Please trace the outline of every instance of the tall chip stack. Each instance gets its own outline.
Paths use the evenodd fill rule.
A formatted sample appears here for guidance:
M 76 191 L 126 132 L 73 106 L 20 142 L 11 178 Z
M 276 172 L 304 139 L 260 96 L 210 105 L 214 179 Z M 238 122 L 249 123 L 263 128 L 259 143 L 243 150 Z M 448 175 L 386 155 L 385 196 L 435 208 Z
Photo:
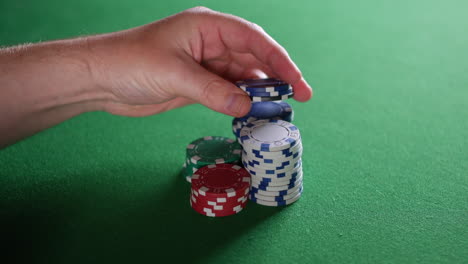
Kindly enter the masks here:
M 302 146 L 300 133 L 298 128 L 290 123 L 293 119 L 293 111 L 290 105 L 282 101 L 293 96 L 293 91 L 289 84 L 274 78 L 264 79 L 237 81 L 236 85 L 248 94 L 252 100 L 252 108 L 247 116 L 240 118 L 235 118 L 232 123 L 234 133 L 243 147 L 242 163 L 251 176 L 251 184 L 249 197 L 251 201 L 267 206 L 281 206 L 290 204 L 296 201 L 301 197 L 303 189 L 302 154 Z

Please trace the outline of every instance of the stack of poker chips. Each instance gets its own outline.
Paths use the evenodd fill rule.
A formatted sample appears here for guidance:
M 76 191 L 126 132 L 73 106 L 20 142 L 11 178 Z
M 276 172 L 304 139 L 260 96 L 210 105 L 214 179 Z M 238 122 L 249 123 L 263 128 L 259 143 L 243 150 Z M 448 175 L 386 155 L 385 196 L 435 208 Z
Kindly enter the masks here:
M 264 79 L 248 79 L 236 82 L 236 86 L 237 86 L 250 96 L 252 102 L 278 101 L 282 101 L 293 97 L 293 90 L 291 86 L 287 83 L 281 80 L 273 78 L 266 78 Z
M 252 100 L 252 108 L 247 116 L 233 119 L 232 128 L 237 140 L 221 137 L 210 136 L 198 139 L 188 145 L 186 151 L 186 160 L 184 164 L 184 176 L 191 184 L 190 205 L 197 212 L 206 216 L 217 217 L 237 214 L 245 207 L 248 200 L 267 206 L 278 206 L 291 204 L 301 197 L 303 187 L 302 180 L 302 147 L 299 129 L 290 123 L 294 117 L 293 109 L 289 104 L 283 101 L 293 96 L 293 91 L 289 84 L 277 79 L 270 78 L 266 79 L 246 80 L 235 83 L 238 87 L 248 94 Z
M 239 139 L 243 147 L 243 152 L 242 161 L 244 166 L 250 174 L 252 178 L 249 197 L 251 201 L 267 206 L 279 206 L 291 204 L 296 201 L 301 197 L 303 189 L 302 164 L 301 160 L 302 156 L 302 148 L 300 132 L 297 127 L 287 121 L 270 119 L 271 120 L 258 120 L 244 126 L 241 131 Z
M 236 85 L 250 96 L 252 100 L 252 108 L 247 116 L 240 118 L 235 118 L 232 123 L 234 133 L 243 147 L 242 161 L 244 166 L 251 175 L 252 179 L 249 198 L 256 203 L 268 206 L 278 206 L 290 204 L 297 200 L 301 197 L 303 187 L 302 178 L 302 146 L 299 130 L 292 123 L 294 115 L 292 107 L 287 103 L 282 101 L 293 96 L 293 90 L 289 84 L 274 78 L 249 80 L 238 81 Z
M 191 184 L 191 189 L 190 204 L 193 209 L 200 214 L 212 217 L 216 217 L 227 216 L 239 213 L 246 205 L 248 199 L 250 182 L 251 180 L 250 175 L 245 169 L 238 165 L 232 164 L 212 164 L 200 168 L 192 175 Z
M 207 165 L 227 163 L 239 164 L 241 156 L 241 152 L 242 148 L 237 141 L 226 137 L 216 136 L 209 136 L 200 138 L 190 143 L 186 149 L 186 160 L 184 164 L 183 173 L 184 178 L 189 182 L 191 181 L 192 175 L 194 173 L 200 168 Z

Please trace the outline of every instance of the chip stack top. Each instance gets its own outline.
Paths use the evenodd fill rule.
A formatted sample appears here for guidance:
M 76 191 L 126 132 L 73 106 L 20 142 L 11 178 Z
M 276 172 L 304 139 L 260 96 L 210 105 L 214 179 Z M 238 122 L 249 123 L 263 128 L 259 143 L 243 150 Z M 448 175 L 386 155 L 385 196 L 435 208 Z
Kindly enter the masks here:
M 236 82 L 236 85 L 250 96 L 253 102 L 278 101 L 282 101 L 292 97 L 294 95 L 292 87 L 287 83 L 281 80 L 274 78 L 267 78 L 263 79 L 248 79 Z

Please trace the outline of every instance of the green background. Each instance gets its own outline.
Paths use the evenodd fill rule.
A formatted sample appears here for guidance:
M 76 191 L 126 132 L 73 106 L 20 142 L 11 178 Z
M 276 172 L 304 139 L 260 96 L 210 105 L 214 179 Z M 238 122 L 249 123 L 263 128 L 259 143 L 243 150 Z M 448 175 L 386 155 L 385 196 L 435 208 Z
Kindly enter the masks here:
M 198 137 L 209 135 L 232 136 L 229 117 L 196 105 L 145 118 L 129 118 L 100 113 L 84 114 L 0 151 L 0 203 L 1 239 L 8 244 L 2 247 L 2 257 L 38 263 L 100 263 L 104 262 L 163 263 L 189 262 L 220 263 L 468 263 L 468 22 L 466 1 L 208 1 L 98 1 L 18 0 L 0 2 L 0 46 L 120 30 L 144 24 L 197 5 L 204 5 L 213 9 L 238 15 L 259 24 L 287 49 L 315 90 L 315 97 L 308 103 L 292 102 L 295 112 L 295 123 L 303 134 L 305 191 L 300 201 L 286 208 L 270 208 L 251 204 L 239 215 L 214 220 L 197 214 L 188 206 L 189 186 L 179 175 L 186 144 Z

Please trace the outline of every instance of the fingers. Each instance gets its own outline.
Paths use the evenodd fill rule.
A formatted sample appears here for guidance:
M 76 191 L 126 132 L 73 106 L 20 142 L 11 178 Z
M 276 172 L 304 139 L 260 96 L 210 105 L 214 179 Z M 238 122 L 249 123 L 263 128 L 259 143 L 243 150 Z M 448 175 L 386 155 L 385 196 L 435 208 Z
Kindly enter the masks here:
M 289 56 L 285 49 L 280 45 L 259 26 L 235 16 L 217 13 L 212 14 L 218 17 L 222 23 L 216 23 L 217 31 L 222 42 L 227 48 L 233 51 L 243 53 L 250 53 L 255 56 L 258 60 L 268 67 L 274 75 L 269 77 L 277 77 L 291 84 L 294 88 L 296 94 L 295 99 L 302 101 L 306 101 L 310 99 L 312 95 L 312 89 L 303 78 L 301 72 Z M 211 23 L 210 27 L 214 26 Z
M 262 70 L 258 69 L 251 69 L 244 71 L 243 76 L 244 77 L 238 78 L 241 79 L 252 79 L 263 78 L 267 78 L 267 74 L 265 74 Z
M 294 99 L 295 99 L 300 102 L 305 102 L 309 100 L 313 95 L 313 90 L 303 78 L 300 79 L 300 80 L 295 83 L 291 83 L 291 84 L 294 88 Z
M 251 104 L 250 99 L 243 91 L 230 82 L 210 72 L 198 64 L 192 61 L 185 63 L 182 74 L 183 78 L 175 88 L 177 95 L 187 97 L 192 100 L 196 101 L 214 110 L 231 116 L 240 117 L 245 115 L 249 112 Z

